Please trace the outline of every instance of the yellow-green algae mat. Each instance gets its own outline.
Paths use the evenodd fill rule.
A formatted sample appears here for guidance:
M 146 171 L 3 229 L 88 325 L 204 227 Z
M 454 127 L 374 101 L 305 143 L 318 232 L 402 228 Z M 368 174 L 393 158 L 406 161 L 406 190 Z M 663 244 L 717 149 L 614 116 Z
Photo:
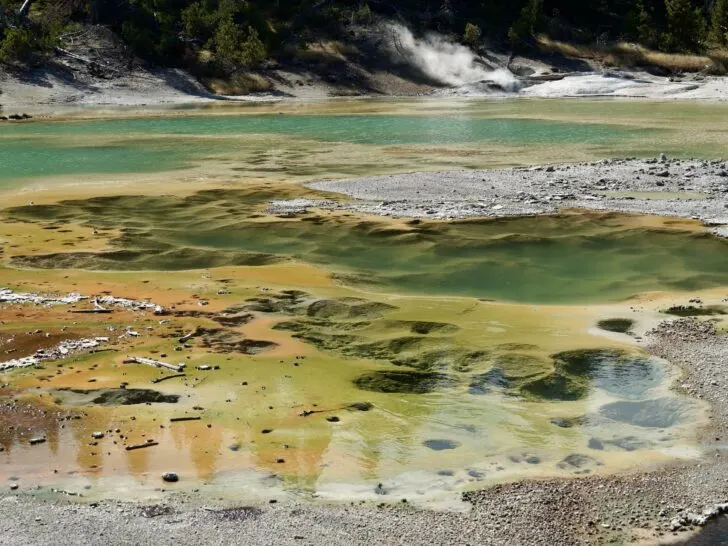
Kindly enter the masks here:
M 116 310 L 109 314 L 76 314 L 67 306 L 1 305 L 0 348 L 10 359 L 43 346 L 42 338 L 110 336 L 106 350 L 0 374 L 0 478 L 18 477 L 24 489 L 39 483 L 86 496 L 146 497 L 159 494 L 162 472 L 176 471 L 182 479 L 173 487 L 250 500 L 313 494 L 326 499 L 400 499 L 433 502 L 469 487 L 528 476 L 587 475 L 698 455 L 694 435 L 706 408 L 669 390 L 678 373 L 671 365 L 648 356 L 636 348 L 635 336 L 660 321 L 659 310 L 699 293 L 705 302 L 719 302 L 720 289 L 728 283 L 724 243 L 691 221 L 569 211 L 554 217 L 440 223 L 377 219 L 314 211 L 291 218 L 272 217 L 264 212 L 267 199 L 311 194 L 298 187 L 266 187 L 203 191 L 183 197 L 110 196 L 4 209 L 0 233 L 4 245 L 2 285 L 25 292 L 103 294 L 155 301 L 170 311 L 164 318 L 147 311 Z M 186 364 L 183 376 L 154 382 L 175 372 L 124 362 L 133 355 Z M 595 328 L 600 320 L 618 318 L 617 325 L 622 334 Z M 47 442 L 29 445 L 38 436 Z M 138 336 L 123 335 L 130 327 Z

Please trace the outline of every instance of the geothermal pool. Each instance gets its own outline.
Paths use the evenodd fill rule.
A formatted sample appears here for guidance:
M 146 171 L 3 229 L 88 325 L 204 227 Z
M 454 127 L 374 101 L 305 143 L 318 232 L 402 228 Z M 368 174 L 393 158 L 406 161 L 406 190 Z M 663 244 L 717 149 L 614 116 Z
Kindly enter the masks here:
M 405 497 L 411 502 L 453 502 L 464 488 L 533 476 L 583 476 L 698 456 L 694 430 L 705 418 L 705 406 L 669 389 L 680 373 L 671 364 L 645 355 L 638 339 L 673 307 L 699 295 L 710 303 L 728 283 L 724 243 L 695 221 L 578 211 L 540 217 L 443 222 L 398 220 L 319 210 L 275 217 L 266 210 L 270 199 L 340 197 L 315 193 L 300 184 L 303 180 L 406 171 L 497 166 L 660 153 L 712 157 L 725 148 L 726 107 L 705 105 L 537 101 L 462 102 L 424 101 L 334 101 L 330 103 L 205 108 L 138 113 L 71 112 L 66 119 L 0 126 L 4 207 L 0 212 L 0 285 L 24 293 L 110 295 L 159 303 L 167 315 L 121 307 L 95 314 L 90 299 L 73 304 L 0 303 L 0 362 L 30 355 L 63 339 L 108 336 L 103 349 L 0 373 L 0 477 L 92 498 L 161 496 L 161 472 L 177 471 L 181 481 L 164 487 L 248 499 L 287 495 L 349 500 Z M 181 374 L 125 361 L 136 355 L 185 366 Z M 686 114 L 701 121 L 701 130 L 678 123 Z M 717 299 L 716 317 L 726 313 Z

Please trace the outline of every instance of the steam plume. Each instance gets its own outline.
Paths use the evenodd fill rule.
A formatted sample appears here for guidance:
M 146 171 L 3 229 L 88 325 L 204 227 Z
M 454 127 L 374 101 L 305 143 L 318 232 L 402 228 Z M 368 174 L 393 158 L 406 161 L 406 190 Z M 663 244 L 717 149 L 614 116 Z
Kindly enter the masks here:
M 511 73 L 503 69 L 493 70 L 485 66 L 484 62 L 468 48 L 460 44 L 449 42 L 441 34 L 429 33 L 421 39 L 416 38 L 408 28 L 398 24 L 388 23 L 385 27 L 391 38 L 390 50 L 392 54 L 397 60 L 407 62 L 416 67 L 423 73 L 434 80 L 446 85 L 457 87 L 478 83 L 494 83 L 505 90 L 518 90 L 518 82 Z

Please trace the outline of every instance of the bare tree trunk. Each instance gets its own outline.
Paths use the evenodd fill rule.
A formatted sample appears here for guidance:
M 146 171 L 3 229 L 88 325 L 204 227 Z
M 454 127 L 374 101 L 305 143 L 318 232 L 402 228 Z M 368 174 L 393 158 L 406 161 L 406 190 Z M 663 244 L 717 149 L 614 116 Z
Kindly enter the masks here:
M 30 8 L 30 6 L 32 2 L 32 0 L 25 0 L 18 12 L 19 15 L 26 15 Z

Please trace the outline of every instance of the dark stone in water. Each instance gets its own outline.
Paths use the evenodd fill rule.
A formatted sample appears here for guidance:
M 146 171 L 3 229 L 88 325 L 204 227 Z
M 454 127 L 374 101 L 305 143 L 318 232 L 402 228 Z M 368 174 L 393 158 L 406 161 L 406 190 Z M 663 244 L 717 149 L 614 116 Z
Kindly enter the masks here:
M 628 437 L 619 438 L 609 441 L 608 443 L 626 451 L 632 451 L 649 448 L 652 445 L 650 441 L 640 439 L 640 438 L 633 436 L 626 436 Z
M 678 305 L 667 309 L 662 313 L 683 317 L 727 315 L 725 308 L 718 306 L 709 306 L 705 307 L 687 306 Z
M 595 438 L 591 438 L 588 443 L 588 448 L 595 450 L 604 450 L 604 443 L 600 440 Z
M 526 394 L 548 400 L 574 401 L 584 398 L 588 393 L 588 385 L 565 375 L 557 374 L 553 374 L 544 378 L 526 384 L 520 389 Z
M 428 372 L 404 371 L 378 371 L 365 374 L 354 380 L 355 386 L 360 389 L 374 392 L 412 394 L 424 394 L 433 392 L 437 390 L 454 386 L 454 380 L 446 374 Z
M 559 372 L 575 376 L 591 376 L 607 361 L 614 361 L 623 357 L 627 354 L 623 351 L 612 349 L 578 349 L 576 350 L 566 351 L 555 354 L 552 357 Z
M 599 461 L 590 456 L 581 454 L 571 454 L 561 461 L 557 466 L 563 469 L 571 468 L 582 469 L 589 466 L 598 466 L 602 464 Z
M 443 333 L 452 333 L 460 329 L 456 326 L 448 323 L 428 322 L 421 321 L 419 322 L 412 322 L 410 325 L 410 329 L 412 333 L 426 335 L 434 332 Z
M 372 404 L 368 402 L 356 402 L 348 406 L 348 409 L 360 411 L 365 412 L 369 411 L 373 408 L 373 404 Z
M 600 409 L 600 413 L 604 416 L 617 421 L 645 428 L 665 428 L 673 426 L 681 421 L 684 412 L 686 408 L 686 404 L 680 400 L 667 398 L 657 399 L 637 402 L 627 401 L 620 401 L 605 405 Z
M 570 428 L 584 424 L 586 420 L 585 416 L 582 416 L 574 418 L 555 418 L 551 419 L 550 423 L 561 428 Z
M 423 442 L 424 446 L 436 451 L 448 450 L 452 450 L 458 448 L 461 444 L 459 442 L 443 439 L 431 439 Z
M 162 475 L 162 479 L 166 482 L 174 483 L 179 481 L 179 477 L 176 473 L 172 472 L 167 472 Z
M 636 321 L 629 319 L 615 318 L 613 319 L 607 319 L 599 321 L 596 325 L 601 329 L 607 331 L 619 333 L 630 333 Z

